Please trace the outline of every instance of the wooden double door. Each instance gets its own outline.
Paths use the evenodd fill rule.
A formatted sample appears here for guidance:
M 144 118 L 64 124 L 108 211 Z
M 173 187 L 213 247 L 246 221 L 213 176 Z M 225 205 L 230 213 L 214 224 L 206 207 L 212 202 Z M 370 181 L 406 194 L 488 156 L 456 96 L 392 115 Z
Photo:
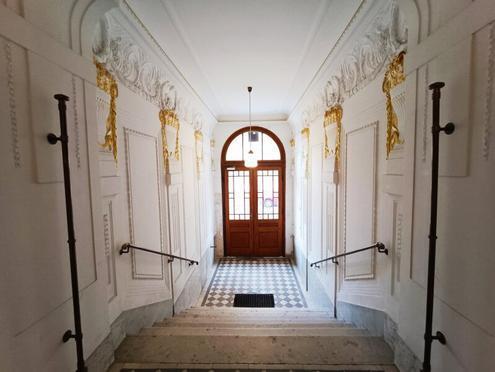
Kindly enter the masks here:
M 242 163 L 223 165 L 223 189 L 225 252 L 225 256 L 240 256 L 247 257 L 254 256 L 273 257 L 285 255 L 285 205 L 284 166 L 279 162 L 260 162 L 256 168 L 245 168 Z

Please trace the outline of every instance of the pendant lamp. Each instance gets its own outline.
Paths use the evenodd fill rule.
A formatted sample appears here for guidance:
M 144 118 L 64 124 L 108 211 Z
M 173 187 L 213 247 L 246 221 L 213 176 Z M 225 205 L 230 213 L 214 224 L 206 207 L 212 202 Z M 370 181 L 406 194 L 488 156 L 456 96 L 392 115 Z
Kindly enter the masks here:
M 258 163 L 258 162 L 257 158 L 252 149 L 251 142 L 252 132 L 251 111 L 251 97 L 252 87 L 249 86 L 247 89 L 248 89 L 249 97 L 249 132 L 248 136 L 249 146 L 249 150 L 245 158 L 244 165 L 248 168 L 253 168 L 257 167 Z

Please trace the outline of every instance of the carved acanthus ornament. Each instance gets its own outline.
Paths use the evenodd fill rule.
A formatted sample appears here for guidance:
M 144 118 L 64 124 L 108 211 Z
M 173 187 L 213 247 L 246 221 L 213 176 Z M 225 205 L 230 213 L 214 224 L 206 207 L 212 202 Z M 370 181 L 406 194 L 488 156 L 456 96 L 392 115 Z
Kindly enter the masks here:
M 329 155 L 334 155 L 334 182 L 338 184 L 338 175 L 340 167 L 341 143 L 341 139 L 342 121 L 343 111 L 342 106 L 337 104 L 333 106 L 326 110 L 324 117 L 324 141 L 325 139 L 324 148 L 324 154 L 326 159 Z M 327 128 L 332 124 L 336 124 L 336 135 L 335 146 L 331 151 L 328 144 Z
M 110 103 L 109 111 L 106 122 L 106 127 L 104 141 L 101 145 L 104 148 L 112 152 L 115 160 L 117 163 L 117 135 L 116 112 L 116 99 L 118 95 L 118 88 L 116 80 L 108 70 L 100 63 L 95 60 L 94 62 L 96 67 L 97 74 L 96 81 L 98 87 L 110 96 Z
M 178 90 L 169 79 L 165 71 L 153 63 L 142 48 L 138 46 L 126 30 L 120 25 L 118 20 L 111 14 L 107 13 L 101 20 L 96 31 L 93 46 L 93 52 L 95 61 L 117 80 L 133 92 L 143 97 L 161 110 L 159 115 L 164 149 L 164 161 L 167 166 L 171 155 L 178 160 L 180 156 L 179 131 L 179 120 L 183 123 L 189 123 L 198 129 L 198 123 L 202 123 L 201 114 L 194 113 L 183 104 L 183 100 L 178 97 Z M 172 127 L 176 129 L 175 149 L 172 153 L 168 150 L 166 127 Z
M 387 159 L 395 146 L 395 145 L 403 143 L 403 140 L 401 139 L 398 125 L 398 117 L 394 110 L 392 102 L 391 91 L 395 87 L 405 81 L 404 68 L 404 58 L 405 52 L 401 52 L 390 62 L 385 73 L 382 89 L 385 94 L 386 98 L 387 124 L 387 134 L 386 141 Z
M 164 165 L 168 171 L 169 159 L 173 156 L 176 160 L 180 160 L 180 146 L 179 137 L 180 123 L 176 113 L 173 109 L 162 109 L 159 113 L 159 118 L 161 125 L 162 143 L 163 149 L 163 153 Z M 169 151 L 167 136 L 167 126 L 173 127 L 176 131 L 175 147 L 174 151 Z
M 378 76 L 390 59 L 397 55 L 405 48 L 407 41 L 407 28 L 396 1 L 392 1 L 378 12 L 379 16 L 373 21 L 365 35 L 358 39 L 350 53 L 346 54 L 342 61 L 332 68 L 333 73 L 328 79 L 323 91 L 319 94 L 317 99 L 312 102 L 302 111 L 301 122 L 311 121 L 322 116 L 326 108 L 343 104 L 343 102 L 365 87 Z

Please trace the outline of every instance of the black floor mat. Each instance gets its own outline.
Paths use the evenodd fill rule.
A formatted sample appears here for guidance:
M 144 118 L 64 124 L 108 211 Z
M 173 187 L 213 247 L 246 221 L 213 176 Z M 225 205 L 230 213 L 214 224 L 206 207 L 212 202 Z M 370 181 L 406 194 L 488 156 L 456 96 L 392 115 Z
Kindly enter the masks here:
M 275 307 L 274 294 L 235 294 L 233 307 Z

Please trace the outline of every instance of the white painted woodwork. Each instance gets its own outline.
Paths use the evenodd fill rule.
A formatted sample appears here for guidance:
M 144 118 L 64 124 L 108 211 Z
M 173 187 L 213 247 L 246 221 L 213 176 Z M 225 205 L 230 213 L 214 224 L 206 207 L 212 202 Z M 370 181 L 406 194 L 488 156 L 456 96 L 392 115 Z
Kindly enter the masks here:
M 352 131 L 345 133 L 344 204 L 344 239 L 343 252 L 350 252 L 371 245 L 375 243 L 376 217 L 375 219 L 376 197 L 377 147 L 376 139 L 377 122 Z M 375 273 L 374 263 L 375 259 L 375 250 L 370 250 L 349 256 L 344 259 L 344 279 L 356 279 L 373 278 Z

